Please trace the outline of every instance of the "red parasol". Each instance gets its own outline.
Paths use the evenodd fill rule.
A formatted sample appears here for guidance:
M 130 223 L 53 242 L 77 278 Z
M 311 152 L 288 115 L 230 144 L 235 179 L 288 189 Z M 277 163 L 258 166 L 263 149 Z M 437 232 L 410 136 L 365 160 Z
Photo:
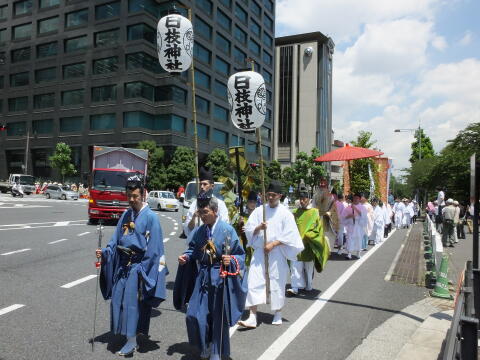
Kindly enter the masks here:
M 344 147 L 337 149 L 316 158 L 315 161 L 318 162 L 343 161 L 347 161 L 357 159 L 368 158 L 385 154 L 382 152 L 365 148 L 349 146 L 351 145 L 347 144 Z

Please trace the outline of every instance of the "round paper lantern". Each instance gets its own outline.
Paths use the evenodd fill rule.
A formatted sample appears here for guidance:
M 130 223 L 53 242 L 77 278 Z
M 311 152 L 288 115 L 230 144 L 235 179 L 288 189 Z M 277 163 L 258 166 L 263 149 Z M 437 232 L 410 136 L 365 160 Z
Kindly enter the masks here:
M 254 130 L 262 125 L 265 119 L 266 109 L 266 91 L 265 82 L 261 74 L 251 71 L 244 71 L 232 75 L 228 81 L 228 98 L 230 106 L 231 118 L 234 125 L 239 129 L 245 131 L 250 131 Z
M 157 48 L 160 65 L 168 72 L 182 72 L 188 69 L 192 62 L 194 39 L 193 27 L 190 21 L 186 18 L 178 14 L 172 14 L 163 17 L 159 20 L 157 28 Z

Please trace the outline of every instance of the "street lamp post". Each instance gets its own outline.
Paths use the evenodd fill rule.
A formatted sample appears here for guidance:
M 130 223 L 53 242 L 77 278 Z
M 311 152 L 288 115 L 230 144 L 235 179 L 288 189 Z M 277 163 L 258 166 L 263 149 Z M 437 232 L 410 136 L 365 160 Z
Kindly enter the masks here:
M 394 132 L 413 132 L 417 134 L 418 134 L 419 148 L 419 154 L 418 156 L 419 160 L 422 160 L 422 130 L 423 130 L 419 124 L 418 128 L 397 129 L 394 130 Z

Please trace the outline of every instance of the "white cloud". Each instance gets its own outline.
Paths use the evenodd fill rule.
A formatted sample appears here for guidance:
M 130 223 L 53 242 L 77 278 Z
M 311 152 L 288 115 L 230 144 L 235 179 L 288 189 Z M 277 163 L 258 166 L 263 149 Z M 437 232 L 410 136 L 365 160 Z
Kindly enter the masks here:
M 448 45 L 444 37 L 440 36 L 437 36 L 433 38 L 432 42 L 432 46 L 436 49 L 440 51 L 442 51 L 446 49 Z
M 464 35 L 459 42 L 461 46 L 467 46 L 472 42 L 473 38 L 473 34 L 471 31 L 467 30 Z

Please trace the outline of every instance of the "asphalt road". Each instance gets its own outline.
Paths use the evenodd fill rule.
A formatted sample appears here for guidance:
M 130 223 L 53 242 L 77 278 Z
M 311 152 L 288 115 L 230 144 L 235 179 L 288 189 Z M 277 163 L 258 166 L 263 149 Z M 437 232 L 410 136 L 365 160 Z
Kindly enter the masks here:
M 6 194 L 0 196 L 0 359 L 119 359 L 115 353 L 123 344 L 123 338 L 109 334 L 109 304 L 99 296 L 94 354 L 88 341 L 92 334 L 96 279 L 94 251 L 97 243 L 96 226 L 86 225 L 87 205 L 85 201 L 66 201 L 27 197 L 23 199 L 14 199 Z M 391 316 L 424 297 L 424 288 L 383 281 L 385 276 L 405 236 L 405 230 L 400 230 L 358 263 L 333 254 L 324 272 L 315 276 L 314 283 L 315 292 L 294 298 L 289 298 L 283 311 L 284 325 L 271 326 L 272 313 L 264 306 L 259 308 L 260 326 L 254 330 L 232 330 L 232 359 L 289 359 L 300 356 L 302 360 L 315 359 L 345 359 L 370 332 Z M 144 359 L 196 359 L 187 342 L 184 314 L 173 309 L 171 295 L 177 267 L 176 258 L 185 249 L 185 240 L 179 238 L 181 231 L 181 213 L 158 212 L 164 235 L 167 262 L 170 272 L 167 285 L 170 297 L 154 313 L 151 321 L 150 338 L 139 338 L 140 351 L 134 357 Z M 109 240 L 115 226 L 105 226 L 105 241 Z

